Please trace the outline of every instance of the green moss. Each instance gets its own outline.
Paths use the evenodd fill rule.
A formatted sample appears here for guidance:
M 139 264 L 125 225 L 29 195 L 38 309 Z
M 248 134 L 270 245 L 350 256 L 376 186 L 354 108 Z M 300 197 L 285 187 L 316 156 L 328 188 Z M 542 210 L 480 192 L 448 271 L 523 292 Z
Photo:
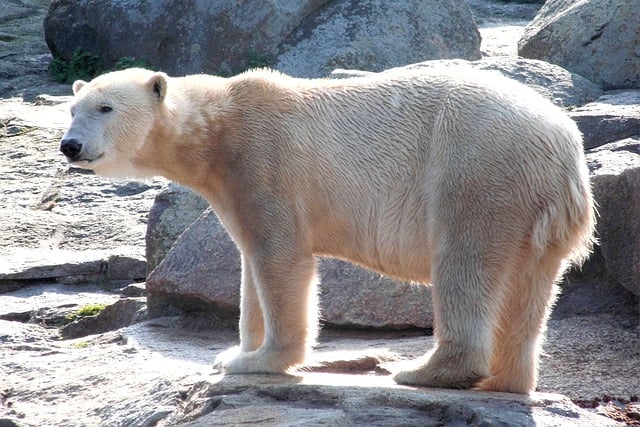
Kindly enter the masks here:
M 110 71 L 120 70 L 133 67 L 146 68 L 150 68 L 146 62 L 137 59 L 133 57 L 127 56 L 118 59 L 112 68 L 106 69 L 101 59 L 97 56 L 84 51 L 78 48 L 74 53 L 71 59 L 67 61 L 61 58 L 54 58 L 49 66 L 49 71 L 53 80 L 59 83 L 68 84 L 72 83 L 76 80 L 90 80 L 100 74 Z
M 74 312 L 69 314 L 65 316 L 65 320 L 70 323 L 82 317 L 95 316 L 101 313 L 105 309 L 106 305 L 104 304 L 90 304 L 80 308 Z

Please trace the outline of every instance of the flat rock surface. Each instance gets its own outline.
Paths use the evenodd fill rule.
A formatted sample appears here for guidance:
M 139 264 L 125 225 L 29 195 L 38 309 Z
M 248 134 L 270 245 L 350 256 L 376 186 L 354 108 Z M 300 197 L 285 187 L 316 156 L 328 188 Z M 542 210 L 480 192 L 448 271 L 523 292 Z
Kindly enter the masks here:
M 327 423 L 335 425 L 394 425 L 400 417 L 410 425 L 539 425 L 616 425 L 611 420 L 577 407 L 566 397 L 551 393 L 535 393 L 531 396 L 414 388 L 395 385 L 388 374 L 410 357 L 414 357 L 433 345 L 432 337 L 409 333 L 324 331 L 316 348 L 315 368 L 289 376 L 222 376 L 211 369 L 211 362 L 216 354 L 236 342 L 236 332 L 211 326 L 205 333 L 177 318 L 163 318 L 138 324 L 115 332 L 72 340 L 56 341 L 44 330 L 34 334 L 35 325 L 0 321 L 0 340 L 0 384 L 3 395 L 0 416 L 13 419 L 25 426 L 158 425 L 191 425 L 195 426 L 253 424 L 260 426 Z M 574 355 L 568 359 L 552 354 L 560 371 L 548 371 L 549 365 L 544 359 L 541 390 L 565 390 L 569 395 L 584 392 L 589 397 L 594 383 L 606 375 L 616 376 L 609 368 L 604 373 L 580 359 L 598 358 L 598 347 L 609 345 L 599 337 L 619 333 L 614 318 L 609 322 L 585 317 L 584 323 L 598 322 L 598 334 L 578 334 L 571 350 L 562 344 L 567 335 L 586 330 L 583 325 L 567 323 L 549 337 L 548 348 L 562 348 Z M 629 393 L 639 388 L 628 376 L 634 365 L 633 358 L 619 362 L 626 378 L 608 392 Z M 11 335 L 32 335 L 32 343 L 18 343 L 4 337 Z M 578 339 L 582 346 L 575 348 Z

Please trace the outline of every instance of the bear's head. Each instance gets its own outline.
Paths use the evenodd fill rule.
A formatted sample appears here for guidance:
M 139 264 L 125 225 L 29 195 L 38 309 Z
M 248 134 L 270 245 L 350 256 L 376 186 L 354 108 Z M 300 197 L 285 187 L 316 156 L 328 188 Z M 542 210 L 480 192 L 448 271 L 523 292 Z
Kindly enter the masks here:
M 101 175 L 119 177 L 134 177 L 149 174 L 135 165 L 136 157 L 160 117 L 167 90 L 168 77 L 163 73 L 134 68 L 105 74 L 87 82 L 78 80 L 73 85 L 74 98 L 70 107 L 72 121 L 61 142 L 60 149 L 70 163 L 81 168 L 90 169 Z

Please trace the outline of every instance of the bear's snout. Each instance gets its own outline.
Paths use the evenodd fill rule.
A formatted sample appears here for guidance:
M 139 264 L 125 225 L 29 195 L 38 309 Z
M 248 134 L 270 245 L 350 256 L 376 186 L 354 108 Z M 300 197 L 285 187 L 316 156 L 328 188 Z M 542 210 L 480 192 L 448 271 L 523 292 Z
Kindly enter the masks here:
M 66 157 L 72 160 L 78 160 L 80 154 L 82 150 L 82 144 L 78 140 L 74 138 L 64 139 L 61 141 L 60 150 Z

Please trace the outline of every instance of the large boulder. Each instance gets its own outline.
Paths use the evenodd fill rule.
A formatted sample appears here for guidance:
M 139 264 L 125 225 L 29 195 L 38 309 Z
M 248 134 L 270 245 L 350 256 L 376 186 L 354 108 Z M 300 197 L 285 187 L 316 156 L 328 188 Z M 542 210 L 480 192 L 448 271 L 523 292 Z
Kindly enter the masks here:
M 589 149 L 636 135 L 640 135 L 640 90 L 635 90 L 609 92 L 594 101 L 569 111 L 569 115 L 578 125 L 583 134 L 585 149 Z
M 364 5 L 354 0 L 327 1 L 323 0 L 292 1 L 224 0 L 214 2 L 199 0 L 186 3 L 173 0 L 144 1 L 136 0 L 109 1 L 103 0 L 53 0 L 44 23 L 46 41 L 54 56 L 70 61 L 77 49 L 98 56 L 106 67 L 112 67 L 121 57 L 133 57 L 174 75 L 205 72 L 213 74 L 228 75 L 250 67 L 276 64 L 293 75 L 318 76 L 337 66 L 378 70 L 430 58 L 480 58 L 480 37 L 469 8 L 465 2 L 408 0 L 395 2 L 371 1 Z M 145 37 L 131 37 L 142 33 Z
M 531 23 L 527 26 L 523 35 L 518 44 L 518 52 L 520 56 L 539 59 L 556 64 L 583 76 L 607 89 L 626 88 L 640 88 L 640 32 L 636 29 L 640 28 L 640 10 L 637 0 L 605 0 L 593 1 L 571 0 L 548 0 Z
M 597 226 L 599 242 L 599 250 L 602 256 L 605 274 L 639 297 L 640 294 L 640 133 L 634 137 L 604 145 L 588 152 L 587 157 L 592 174 L 594 197 L 598 205 L 599 215 Z M 603 269 L 595 269 L 601 272 Z
M 113 65 L 121 57 L 133 57 L 146 62 L 153 67 L 174 74 L 183 74 L 203 72 L 218 74 L 231 74 L 276 54 L 280 43 L 293 31 L 304 17 L 323 4 L 327 0 L 310 0 L 290 2 L 252 0 L 240 2 L 233 0 L 222 0 L 218 1 L 198 0 L 187 2 L 172 0 L 157 0 L 153 1 L 127 0 L 115 2 L 104 0 L 53 0 L 44 23 L 46 41 L 54 56 L 69 60 L 78 48 L 100 57 L 107 67 Z M 144 37 L 131 36 L 138 34 Z
M 382 0 L 363 2 L 356 0 L 344 0 L 330 3 L 316 13 L 307 17 L 285 42 L 277 59 L 277 68 L 286 73 L 303 77 L 314 77 L 327 75 L 334 68 L 350 68 L 374 71 L 380 71 L 395 66 L 431 59 L 459 58 L 480 59 L 480 36 L 467 2 L 424 0 L 410 0 L 390 2 Z
M 148 215 L 147 230 L 145 238 L 146 246 L 147 272 L 152 272 L 162 260 L 179 236 L 209 205 L 206 200 L 187 188 L 174 183 L 170 183 L 156 195 L 153 205 Z

